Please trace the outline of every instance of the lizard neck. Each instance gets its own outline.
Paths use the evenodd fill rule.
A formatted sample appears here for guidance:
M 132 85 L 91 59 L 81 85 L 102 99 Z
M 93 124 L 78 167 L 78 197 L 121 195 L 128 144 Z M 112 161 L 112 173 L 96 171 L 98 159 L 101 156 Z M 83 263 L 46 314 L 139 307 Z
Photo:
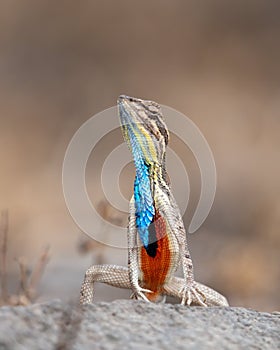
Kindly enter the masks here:
M 153 190 L 153 197 L 154 195 L 154 190 L 155 186 L 161 187 L 160 188 L 160 189 L 167 193 L 169 193 L 170 185 L 170 180 L 167 172 L 165 166 L 165 160 L 163 164 L 159 164 L 155 162 L 150 166 L 149 171 L 150 175 L 151 187 Z

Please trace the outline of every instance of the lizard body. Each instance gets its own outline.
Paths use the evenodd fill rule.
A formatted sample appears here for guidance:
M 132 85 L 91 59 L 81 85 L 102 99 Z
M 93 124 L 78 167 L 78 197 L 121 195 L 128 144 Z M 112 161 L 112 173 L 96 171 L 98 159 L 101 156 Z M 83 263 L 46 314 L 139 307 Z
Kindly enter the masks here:
M 134 298 L 149 301 L 157 301 L 159 297 L 169 295 L 181 299 L 181 304 L 209 306 L 216 305 L 224 306 L 228 305 L 226 298 L 210 288 L 194 281 L 192 260 L 188 248 L 184 226 L 180 212 L 170 188 L 170 184 L 165 165 L 166 148 L 169 140 L 169 133 L 163 118 L 160 106 L 154 102 L 121 95 L 118 100 L 119 113 L 123 135 L 133 156 L 136 172 L 134 184 L 134 193 L 130 202 L 128 232 L 128 268 L 112 265 L 100 265 L 92 266 L 86 273 L 81 290 L 80 303 L 92 303 L 94 282 L 101 282 L 122 288 L 132 288 Z M 183 268 L 183 278 L 173 276 L 181 263 Z

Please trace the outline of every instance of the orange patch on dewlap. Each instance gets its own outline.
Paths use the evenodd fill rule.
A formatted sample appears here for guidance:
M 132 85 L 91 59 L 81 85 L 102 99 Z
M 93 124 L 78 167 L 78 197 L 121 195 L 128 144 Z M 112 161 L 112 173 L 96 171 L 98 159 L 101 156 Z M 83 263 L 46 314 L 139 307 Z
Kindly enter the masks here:
M 155 220 L 154 223 L 156 232 L 157 242 L 158 248 L 157 246 L 156 256 L 152 257 L 148 255 L 144 247 L 141 248 L 141 268 L 143 275 L 144 288 L 151 290 L 154 293 L 147 293 L 146 295 L 149 300 L 155 300 L 161 292 L 170 268 L 171 254 L 170 254 L 168 234 L 167 236 L 166 231 L 166 224 L 164 219 L 156 212 Z

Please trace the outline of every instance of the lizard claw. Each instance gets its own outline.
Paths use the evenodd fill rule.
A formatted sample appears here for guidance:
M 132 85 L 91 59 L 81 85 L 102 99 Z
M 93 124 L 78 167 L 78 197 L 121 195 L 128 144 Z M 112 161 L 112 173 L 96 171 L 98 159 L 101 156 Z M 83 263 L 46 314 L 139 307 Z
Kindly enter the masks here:
M 195 284 L 194 284 L 189 287 L 190 286 L 183 286 L 180 291 L 180 295 L 182 295 L 182 298 L 181 305 L 186 305 L 186 303 L 189 307 L 195 300 L 195 303 L 201 306 L 207 307 L 206 302 L 205 304 L 206 299 L 205 295 L 199 289 Z
M 141 288 L 140 286 L 132 293 L 131 298 L 139 300 L 145 300 L 146 302 L 150 302 L 150 301 L 146 296 L 144 293 L 152 293 L 152 291 L 147 289 Z

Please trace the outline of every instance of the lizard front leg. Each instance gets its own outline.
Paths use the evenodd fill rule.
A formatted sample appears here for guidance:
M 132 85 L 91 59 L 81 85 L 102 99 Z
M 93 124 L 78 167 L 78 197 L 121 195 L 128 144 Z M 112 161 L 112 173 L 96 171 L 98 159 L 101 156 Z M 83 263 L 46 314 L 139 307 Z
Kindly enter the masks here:
M 183 278 L 184 283 L 181 287 L 180 293 L 182 298 L 181 303 L 183 305 L 187 304 L 189 307 L 193 302 L 195 299 L 199 305 L 203 306 L 207 306 L 206 300 L 207 298 L 203 291 L 200 287 L 200 284 L 196 283 L 194 280 L 193 267 L 193 263 L 188 249 L 185 230 L 183 229 L 180 233 L 180 239 L 179 239 L 181 259 L 183 271 L 184 279 Z
M 186 257 L 184 257 L 182 263 L 183 263 L 183 271 L 188 270 L 185 274 L 187 273 L 187 278 L 183 279 L 184 283 L 181 287 L 180 291 L 181 299 L 182 297 L 181 304 L 185 306 L 186 302 L 189 307 L 193 302 L 195 300 L 196 300 L 198 305 L 207 307 L 206 299 L 207 299 L 204 293 L 199 287 L 199 286 L 194 280 L 192 272 L 193 268 L 192 267 L 192 262 L 190 258 Z M 186 267 L 184 267 L 185 264 Z
M 130 287 L 133 293 L 131 297 L 144 300 L 150 302 L 144 293 L 151 293 L 152 291 L 142 288 L 139 284 L 139 273 L 138 254 L 140 247 L 138 246 L 137 235 L 136 221 L 135 214 L 135 208 L 134 197 L 132 197 L 130 201 L 129 210 L 129 220 L 127 236 L 128 240 L 128 265 L 129 273 Z

